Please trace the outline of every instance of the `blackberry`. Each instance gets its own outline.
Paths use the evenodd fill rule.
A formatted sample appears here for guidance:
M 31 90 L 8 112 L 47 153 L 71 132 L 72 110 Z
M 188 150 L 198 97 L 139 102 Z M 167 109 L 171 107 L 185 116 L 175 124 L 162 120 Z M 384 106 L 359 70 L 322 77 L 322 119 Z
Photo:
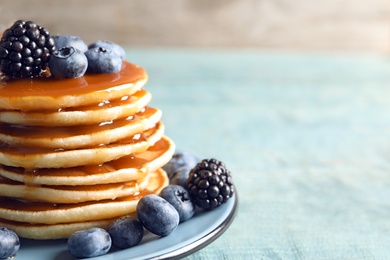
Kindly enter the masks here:
M 225 164 L 215 159 L 204 159 L 191 170 L 186 184 L 191 197 L 197 206 L 204 209 L 210 209 L 215 208 L 226 202 L 234 193 L 234 187 L 233 185 L 230 171 L 226 168 Z
M 5 30 L 0 42 L 0 69 L 5 76 L 12 78 L 27 78 L 38 77 L 42 71 L 46 70 L 50 56 L 55 49 L 54 41 L 48 30 L 40 26 L 33 22 L 29 21 L 18 20 L 9 28 Z

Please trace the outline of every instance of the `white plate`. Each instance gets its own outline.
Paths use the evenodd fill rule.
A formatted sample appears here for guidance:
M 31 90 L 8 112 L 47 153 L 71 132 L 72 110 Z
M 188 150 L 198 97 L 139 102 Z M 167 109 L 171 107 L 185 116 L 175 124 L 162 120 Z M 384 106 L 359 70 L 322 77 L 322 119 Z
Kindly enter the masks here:
M 235 190 L 235 195 L 223 205 L 211 211 L 198 211 L 193 218 L 179 225 L 178 228 L 169 235 L 165 237 L 158 237 L 150 233 L 146 233 L 141 243 L 134 247 L 123 250 L 119 250 L 112 248 L 108 254 L 98 257 L 92 259 L 97 260 L 101 260 L 158 259 L 164 259 L 181 258 L 197 251 L 211 243 L 216 239 L 229 227 L 233 220 L 237 209 L 238 200 L 237 195 L 237 190 Z M 66 244 L 66 240 L 38 241 L 33 240 L 21 239 L 21 247 L 15 256 L 15 260 L 29 260 L 34 259 L 57 260 L 69 260 L 74 259 L 67 250 Z

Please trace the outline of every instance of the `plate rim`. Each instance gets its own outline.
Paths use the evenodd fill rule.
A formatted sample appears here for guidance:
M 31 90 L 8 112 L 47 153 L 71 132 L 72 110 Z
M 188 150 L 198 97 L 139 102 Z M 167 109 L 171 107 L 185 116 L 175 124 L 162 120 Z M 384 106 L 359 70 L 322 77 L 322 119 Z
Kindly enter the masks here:
M 221 236 L 230 226 L 235 218 L 237 213 L 238 203 L 238 199 L 237 190 L 235 186 L 234 189 L 235 191 L 232 197 L 234 201 L 232 208 L 229 213 L 227 217 L 215 228 L 200 238 L 195 241 L 173 251 L 162 254 L 162 255 L 149 258 L 145 258 L 145 260 L 168 259 L 181 259 L 194 253 L 204 248 L 209 245 Z

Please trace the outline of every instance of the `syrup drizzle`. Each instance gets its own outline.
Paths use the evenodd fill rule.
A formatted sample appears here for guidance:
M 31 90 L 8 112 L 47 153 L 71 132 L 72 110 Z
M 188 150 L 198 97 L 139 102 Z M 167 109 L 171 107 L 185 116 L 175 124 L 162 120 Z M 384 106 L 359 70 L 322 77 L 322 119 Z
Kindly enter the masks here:
M 122 85 L 127 84 L 132 84 L 144 79 L 147 77 L 145 70 L 138 66 L 125 61 L 120 72 L 108 74 L 85 74 L 82 78 L 63 79 L 45 78 L 23 79 L 4 81 L 0 81 L 0 97 L 43 96 L 58 97 L 71 94 L 75 95 L 84 94 L 92 92 L 105 91 L 109 91 Z

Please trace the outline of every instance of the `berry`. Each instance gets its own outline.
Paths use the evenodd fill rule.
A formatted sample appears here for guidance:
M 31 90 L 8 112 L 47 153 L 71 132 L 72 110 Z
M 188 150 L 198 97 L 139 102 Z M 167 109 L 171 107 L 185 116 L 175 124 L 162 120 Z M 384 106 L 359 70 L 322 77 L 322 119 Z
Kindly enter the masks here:
M 86 230 L 77 231 L 70 236 L 67 242 L 68 250 L 73 257 L 78 258 L 86 258 L 99 256 L 103 255 L 107 253 L 111 247 L 111 242 L 112 244 L 111 238 L 107 231 L 101 228 L 91 228 Z
M 164 199 L 154 194 L 150 194 L 145 196 L 138 202 L 136 212 L 137 210 L 137 216 L 139 220 L 146 229 L 155 234 L 159 236 L 166 236 L 176 229 L 179 223 L 179 215 L 175 208 L 168 202 Z
M 106 74 L 118 72 L 121 70 L 122 62 L 121 58 L 112 51 L 111 50 L 100 47 L 94 47 L 85 52 L 85 54 L 88 60 L 88 72 L 93 73 L 97 73 Z
M 184 222 L 189 219 L 192 218 L 195 212 L 195 205 L 191 199 L 190 196 L 189 192 L 183 187 L 178 185 L 169 185 L 163 189 L 160 193 L 160 196 L 170 203 L 178 212 L 179 213 L 180 223 Z
M 184 188 L 186 185 L 186 181 L 188 178 L 189 173 L 192 168 L 196 165 L 199 160 L 198 159 L 194 154 L 187 152 L 176 152 L 171 159 L 163 168 L 167 173 L 168 176 L 170 180 L 170 184 L 174 184 L 183 186 Z
M 20 246 L 20 241 L 18 235 L 13 231 L 4 227 L 0 227 L 0 259 L 3 259 L 10 258 L 19 250 Z
M 196 205 L 204 209 L 210 209 L 215 208 L 226 202 L 234 193 L 234 189 L 230 172 L 223 163 L 215 159 L 204 159 L 193 168 L 190 173 L 187 182 L 187 188 Z
M 91 49 L 97 47 L 101 47 L 105 49 L 110 50 L 119 56 L 121 59 L 122 61 L 125 57 L 125 50 L 119 45 L 115 43 L 110 41 L 99 40 L 89 45 L 88 48 Z
M 86 71 L 88 66 L 88 62 L 86 56 L 79 50 L 72 47 L 64 47 L 54 52 L 49 62 L 50 71 L 53 76 L 57 78 L 76 78 L 80 77 L 84 75 Z
M 137 220 L 130 219 L 129 217 L 125 217 L 116 220 L 109 226 L 108 231 L 110 235 L 112 240 L 112 244 L 116 247 L 120 249 L 130 248 L 131 247 L 139 244 L 143 238 L 144 230 L 142 224 Z
M 53 36 L 53 37 L 55 44 L 56 49 L 60 49 L 64 47 L 74 47 L 74 48 L 79 50 L 84 53 L 85 52 L 88 50 L 88 46 L 87 45 L 79 36 L 67 35 L 55 35 L 57 36 Z
M 38 77 L 42 71 L 46 70 L 51 55 L 55 49 L 54 41 L 48 30 L 30 21 L 17 20 L 10 28 L 5 30 L 0 42 L 0 69 L 5 76 L 12 78 L 27 78 Z
M 195 155 L 189 152 L 183 152 L 179 151 L 181 152 L 175 152 L 175 153 L 169 162 L 162 168 L 169 174 L 173 172 L 178 168 L 185 166 L 192 168 L 196 165 L 199 160 L 197 159 Z
M 175 169 L 175 171 L 168 175 L 170 180 L 170 184 L 179 185 L 185 187 L 186 187 L 186 182 L 189 176 L 189 173 L 192 168 L 186 166 L 182 166 L 182 167 Z

